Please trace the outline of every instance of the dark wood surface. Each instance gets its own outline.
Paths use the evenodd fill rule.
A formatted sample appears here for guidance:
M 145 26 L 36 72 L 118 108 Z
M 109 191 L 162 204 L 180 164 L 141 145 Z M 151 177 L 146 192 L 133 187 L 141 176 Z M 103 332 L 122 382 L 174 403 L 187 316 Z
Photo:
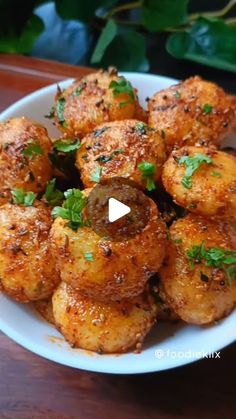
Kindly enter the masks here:
M 208 359 L 177 369 L 159 373 L 130 376 L 118 376 L 85 372 L 61 366 L 41 358 L 20 347 L 2 334 L 0 334 L 0 419 L 16 418 L 23 419 L 54 418 L 63 419 L 75 418 L 84 419 L 162 419 L 220 419 L 224 418 L 231 419 L 236 418 L 235 377 L 235 352 L 236 346 L 232 345 L 221 352 L 221 359 Z M 4 108 L 26 94 L 43 86 L 70 76 L 79 76 L 89 71 L 88 69 L 70 66 L 62 64 L 23 57 L 0 55 L 0 110 Z

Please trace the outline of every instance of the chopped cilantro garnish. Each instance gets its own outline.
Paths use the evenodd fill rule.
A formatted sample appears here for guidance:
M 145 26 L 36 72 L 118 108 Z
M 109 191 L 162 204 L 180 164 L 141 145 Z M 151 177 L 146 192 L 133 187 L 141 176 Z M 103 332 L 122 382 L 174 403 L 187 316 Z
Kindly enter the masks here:
M 57 206 L 52 210 L 52 214 L 53 218 L 61 217 L 62 218 L 68 220 L 67 226 L 76 231 L 79 227 L 88 226 L 89 222 L 83 219 L 83 215 L 82 212 L 85 207 L 87 203 L 87 198 L 83 196 L 82 192 L 78 189 L 68 189 L 64 194 L 66 199 L 61 207 Z
M 67 139 L 60 140 L 60 139 L 54 142 L 53 147 L 56 151 L 66 153 L 74 152 L 75 150 L 79 149 L 79 148 L 81 144 L 79 139 L 75 140 Z
M 57 100 L 56 106 L 56 110 L 58 121 L 63 127 L 65 125 L 64 110 L 66 101 L 65 98 L 62 97 Z
M 133 88 L 130 82 L 124 78 L 122 78 L 120 79 L 111 81 L 110 85 L 109 86 L 113 91 L 113 95 L 116 96 L 117 96 L 120 94 L 127 94 L 131 99 L 132 100 L 128 102 L 132 102 L 135 100 L 135 96 Z M 120 107 L 126 106 L 127 102 L 121 102 Z
M 178 244 L 182 243 L 182 239 L 180 237 L 179 239 L 175 239 L 174 242 L 176 244 Z
M 93 135 L 95 139 L 96 138 L 98 137 L 107 130 L 109 129 L 108 127 L 104 127 L 100 129 L 98 129 L 93 131 Z
M 173 96 L 179 99 L 181 96 L 180 92 L 176 90 L 173 94 Z
M 137 124 L 136 122 L 135 129 L 142 135 L 146 134 L 147 125 L 146 124 L 142 122 L 138 122 Z
M 138 165 L 138 169 L 141 171 L 142 175 L 142 180 L 145 180 L 146 182 L 146 187 L 148 191 L 151 191 L 155 189 L 155 183 L 153 179 L 153 175 L 155 174 L 156 169 L 156 165 L 152 163 L 145 161 L 144 161 Z
M 13 202 L 18 205 L 28 206 L 32 206 L 36 198 L 37 194 L 36 194 L 33 192 L 27 192 L 20 188 L 17 188 L 13 190 L 12 189 L 11 194 L 12 194 Z
M 37 141 L 30 140 L 28 143 L 27 147 L 22 151 L 23 155 L 29 157 L 30 160 L 32 158 L 34 154 L 38 155 L 42 155 L 43 153 L 43 151 L 41 147 Z
M 113 158 L 114 157 L 119 154 L 124 153 L 124 149 L 116 149 L 118 150 L 114 150 L 110 155 L 102 155 L 95 159 L 97 161 L 101 163 L 106 163 L 112 160 Z
M 61 203 L 64 197 L 64 193 L 57 189 L 56 188 L 56 180 L 55 178 L 48 182 L 45 192 L 45 193 L 43 197 L 49 204 L 53 206 L 58 205 Z
M 186 167 L 186 168 L 184 176 L 181 183 L 185 188 L 189 189 L 192 187 L 192 183 L 191 178 L 194 172 L 200 167 L 202 163 L 210 164 L 213 163 L 212 159 L 204 154 L 198 153 L 196 155 L 192 156 L 184 156 L 178 159 L 179 164 L 187 166 Z
M 96 168 L 92 174 L 91 173 L 90 180 L 92 180 L 94 182 L 99 183 L 101 178 L 102 171 L 102 167 L 98 166 Z
M 212 176 L 219 178 L 222 178 L 223 177 L 221 173 L 216 171 L 213 171 L 212 174 Z
M 210 114 L 211 113 L 213 108 L 212 105 L 211 105 L 207 103 L 205 104 L 204 104 L 203 108 L 203 112 L 206 114 Z
M 229 286 L 234 278 L 235 280 L 236 268 L 236 252 L 234 251 L 224 249 L 215 247 L 211 247 L 206 249 L 204 241 L 200 245 L 194 245 L 191 249 L 186 252 L 188 259 L 189 257 L 190 265 L 193 268 L 195 264 L 198 264 L 204 261 L 206 266 L 209 266 L 223 270 L 226 275 Z
M 84 255 L 84 259 L 88 261 L 94 261 L 93 253 L 91 252 L 85 252 Z
M 83 90 L 86 86 L 86 82 L 82 82 L 79 86 L 78 85 L 74 91 L 73 90 L 72 96 L 79 96 Z

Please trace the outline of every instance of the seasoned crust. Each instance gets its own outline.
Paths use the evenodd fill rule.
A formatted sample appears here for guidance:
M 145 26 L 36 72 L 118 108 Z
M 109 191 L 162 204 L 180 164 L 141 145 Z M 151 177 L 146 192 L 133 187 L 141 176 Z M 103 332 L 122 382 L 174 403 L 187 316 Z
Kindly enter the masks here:
M 164 131 L 168 153 L 174 148 L 178 148 L 187 145 L 194 145 L 197 143 L 201 145 L 213 144 L 218 145 L 222 140 L 231 130 L 235 121 L 235 105 L 231 96 L 226 94 L 223 89 L 211 82 L 205 81 L 200 76 L 196 76 L 187 79 L 180 83 L 158 92 L 149 100 L 148 105 L 149 116 L 148 121 L 149 125 Z
M 203 242 L 206 249 L 213 247 L 222 249 L 235 250 L 235 233 L 231 228 L 231 226 L 222 221 L 210 221 L 194 214 L 190 214 L 185 217 L 175 222 L 170 229 L 171 238 L 168 249 L 167 258 L 159 273 L 164 292 L 166 302 L 182 319 L 188 323 L 199 324 L 207 324 L 220 319 L 228 315 L 234 309 L 236 302 L 236 283 L 233 279 L 231 286 L 228 283 L 224 271 L 205 264 L 203 260 L 193 266 L 191 265 L 187 256 L 187 252 L 194 246 L 200 246 Z
M 131 179 L 145 189 L 146 183 L 142 178 L 142 173 L 138 167 L 139 164 L 146 161 L 155 165 L 155 172 L 153 178 L 156 182 L 161 174 L 162 166 L 166 159 L 165 146 L 159 131 L 152 129 L 138 120 L 125 120 L 123 121 L 116 121 L 99 125 L 93 132 L 84 137 L 81 147 L 77 152 L 76 165 L 80 171 L 83 184 L 87 187 L 90 187 L 96 183 L 90 178 L 98 166 L 102 167 L 101 174 L 101 181 L 116 177 L 122 177 Z M 103 162 L 104 157 L 107 161 Z
M 53 303 L 53 311 L 57 327 L 72 347 L 80 348 L 93 351 L 100 353 L 121 353 L 135 347 L 138 352 L 141 350 L 142 342 L 154 323 L 156 316 L 156 306 L 151 295 L 145 293 L 132 299 L 106 303 L 93 300 L 78 293 L 78 292 L 62 282 L 54 294 L 52 299 Z

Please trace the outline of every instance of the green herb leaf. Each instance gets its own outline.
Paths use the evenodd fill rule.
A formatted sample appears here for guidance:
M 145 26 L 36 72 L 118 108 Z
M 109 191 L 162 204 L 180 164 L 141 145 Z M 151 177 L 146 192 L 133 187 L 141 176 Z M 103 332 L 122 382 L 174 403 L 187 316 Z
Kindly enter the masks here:
M 153 31 L 160 31 L 167 28 L 180 25 L 186 23 L 187 19 L 187 10 L 188 0 L 177 0 L 179 1 L 171 0 L 143 0 L 142 15 L 142 21 L 144 25 L 148 30 Z
M 92 181 L 98 183 L 100 182 L 102 171 L 102 167 L 98 166 L 97 166 L 94 172 L 91 174 L 90 179 Z
M 84 255 L 84 259 L 88 261 L 94 261 L 93 253 L 91 252 L 85 252 Z
M 178 32 L 171 35 L 168 39 L 166 46 L 168 52 L 176 58 L 182 58 L 198 62 L 202 64 L 234 72 L 236 72 L 236 27 L 228 25 L 221 19 L 207 19 L 200 16 L 193 24 L 190 28 L 182 32 Z
M 211 158 L 206 155 L 199 153 L 195 154 L 197 155 L 191 156 L 184 156 L 178 159 L 179 164 L 184 165 L 186 168 L 185 174 L 183 178 L 181 183 L 185 188 L 190 189 L 192 186 L 192 182 L 191 178 L 194 172 L 204 163 L 208 164 L 212 164 L 213 162 Z
M 0 47 L 0 53 L 14 53 L 23 54 L 31 52 L 33 46 L 35 42 L 38 37 L 44 30 L 44 24 L 41 18 L 33 14 L 31 15 L 32 11 L 29 12 L 25 11 L 30 5 L 24 5 L 24 13 L 17 13 L 17 9 L 14 9 L 15 4 L 10 4 L 13 3 L 8 0 L 2 6 L 2 0 L 1 3 L 1 22 Z M 8 14 L 6 9 L 10 6 L 12 8 L 11 17 L 7 16 L 6 17 L 4 22 L 5 13 Z M 28 16 L 27 22 L 24 22 L 25 16 L 25 12 Z M 3 29 L 4 23 L 10 26 L 7 28 Z M 17 22 L 13 22 L 16 18 Z M 18 15 L 20 15 L 20 20 L 18 16 Z
M 64 194 L 60 190 L 56 189 L 56 180 L 55 178 L 48 182 L 45 193 L 43 197 L 49 204 L 53 206 L 61 204 L 62 200 L 63 202 Z
M 122 27 L 122 30 L 119 30 L 118 33 L 113 40 L 106 49 L 102 59 L 98 65 L 105 68 L 112 64 L 120 70 L 123 71 L 148 71 L 149 65 L 146 54 L 146 40 L 143 34 L 133 30 Z
M 56 109 L 58 121 L 61 125 L 63 125 L 65 124 L 64 111 L 66 101 L 65 98 L 62 97 L 58 99 L 56 105 Z
M 120 95 L 121 94 L 127 94 L 132 100 L 133 101 L 135 100 L 135 96 L 133 88 L 130 82 L 124 78 L 123 78 L 116 80 L 112 80 L 109 86 L 113 91 L 113 95 L 116 96 Z
M 206 266 L 210 266 L 224 271 L 227 277 L 229 284 L 235 278 L 236 258 L 236 252 L 234 251 L 213 247 L 206 249 L 204 241 L 199 245 L 195 245 L 190 249 L 186 252 L 186 254 L 190 261 L 191 267 L 204 261 Z
M 87 203 L 87 198 L 83 196 L 82 192 L 78 189 L 68 189 L 64 194 L 66 199 L 61 207 L 57 206 L 52 211 L 52 217 L 55 218 L 60 217 L 69 220 L 67 226 L 76 231 L 80 227 L 82 227 L 89 224 L 87 221 L 83 219 L 83 215 L 82 212 L 85 207 Z
M 98 161 L 99 163 L 103 163 L 103 164 L 108 162 L 110 161 L 116 156 L 120 154 L 124 153 L 124 149 L 116 149 L 118 150 L 114 150 L 110 155 L 102 155 L 95 159 L 95 161 Z
M 113 19 L 109 19 L 106 24 L 102 31 L 92 55 L 91 60 L 92 64 L 100 62 L 108 46 L 112 41 L 115 37 L 117 33 L 117 26 L 114 20 Z
M 146 124 L 142 122 L 138 122 L 137 124 L 136 122 L 135 128 L 141 135 L 145 135 L 146 134 L 147 126 Z
M 80 148 L 81 143 L 79 139 L 75 140 L 68 139 L 64 139 L 62 140 L 58 140 L 54 142 L 53 147 L 56 151 L 66 153 L 70 153 L 75 151 Z
M 22 189 L 21 188 L 17 188 L 11 191 L 11 192 L 13 200 L 14 203 L 18 205 L 27 206 L 32 206 L 36 198 L 37 194 L 36 194 L 33 192 L 26 192 Z
M 41 147 L 38 142 L 31 140 L 27 142 L 29 143 L 28 144 L 26 148 L 22 150 L 22 154 L 25 156 L 29 157 L 29 159 L 33 159 L 32 158 L 34 154 L 39 155 L 43 155 L 43 151 Z
M 76 88 L 72 93 L 72 96 L 75 97 L 79 96 L 85 88 L 87 84 L 85 81 L 83 82 L 78 86 Z
M 173 96 L 177 98 L 178 100 L 181 96 L 181 95 L 179 91 L 175 91 L 173 94 Z
M 218 178 L 222 178 L 223 176 L 220 172 L 214 171 L 210 174 L 213 174 L 211 175 Z
M 104 128 L 98 129 L 93 131 L 93 135 L 95 139 L 96 138 L 103 134 L 103 133 L 109 129 L 109 127 L 102 127 Z
M 212 105 L 211 105 L 207 103 L 205 104 L 204 104 L 203 108 L 203 112 L 206 114 L 210 114 L 211 113 L 213 108 Z
M 68 20 L 78 20 L 82 22 L 87 23 L 91 22 L 94 18 L 95 13 L 98 9 L 102 8 L 106 8 L 116 3 L 118 1 L 116 0 L 77 0 L 78 1 L 72 0 L 55 0 L 56 8 L 57 12 L 63 19 Z
M 141 171 L 142 175 L 142 180 L 145 180 L 146 182 L 146 187 L 148 191 L 151 191 L 155 189 L 155 183 L 153 179 L 153 175 L 155 174 L 156 169 L 156 165 L 152 163 L 145 161 L 144 161 L 139 164 L 138 165 L 138 169 Z

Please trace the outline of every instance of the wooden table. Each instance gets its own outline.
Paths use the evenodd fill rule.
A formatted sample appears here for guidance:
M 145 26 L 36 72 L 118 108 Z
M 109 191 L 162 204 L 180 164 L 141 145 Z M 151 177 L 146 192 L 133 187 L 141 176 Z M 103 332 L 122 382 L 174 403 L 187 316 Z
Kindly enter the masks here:
M 185 367 L 160 373 L 131 376 L 120 376 L 92 373 L 75 370 L 52 363 L 35 355 L 20 347 L 2 334 L 0 334 L 0 419 L 16 418 L 23 419 L 53 418 L 64 419 L 72 418 L 87 419 L 155 419 L 177 419 L 181 418 L 194 419 L 232 419 L 236 417 L 235 376 L 235 352 L 236 346 L 232 345 L 221 352 L 221 358 L 204 360 Z M 43 86 L 71 76 L 78 76 L 88 73 L 88 69 L 23 57 L 0 55 L 0 110 L 26 94 Z

